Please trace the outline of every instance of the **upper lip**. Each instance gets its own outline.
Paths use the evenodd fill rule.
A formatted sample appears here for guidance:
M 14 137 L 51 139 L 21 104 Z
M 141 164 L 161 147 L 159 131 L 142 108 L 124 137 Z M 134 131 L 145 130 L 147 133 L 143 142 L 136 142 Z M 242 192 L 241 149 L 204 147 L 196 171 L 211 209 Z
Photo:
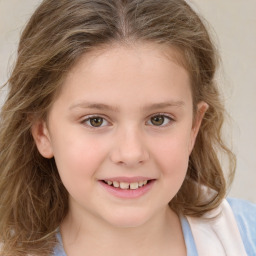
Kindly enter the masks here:
M 132 177 L 127 177 L 122 176 L 118 177 L 108 177 L 101 180 L 108 181 L 114 181 L 123 182 L 130 183 L 144 181 L 152 180 L 154 178 L 140 176 Z

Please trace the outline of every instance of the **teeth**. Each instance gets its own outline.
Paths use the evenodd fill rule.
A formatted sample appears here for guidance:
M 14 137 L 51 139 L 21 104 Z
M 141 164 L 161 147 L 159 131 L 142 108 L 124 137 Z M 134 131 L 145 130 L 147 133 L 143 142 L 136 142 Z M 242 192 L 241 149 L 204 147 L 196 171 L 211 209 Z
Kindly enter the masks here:
M 116 181 L 113 181 L 113 186 L 117 188 L 120 186 L 120 183 Z
M 138 184 L 139 187 L 142 187 L 144 185 L 144 181 L 140 181 Z
M 148 183 L 148 180 L 136 182 L 130 183 L 125 182 L 111 181 L 107 180 L 109 181 L 104 181 L 110 186 L 114 186 L 115 188 L 128 189 L 134 190 L 139 188 L 142 187 Z
M 123 189 L 128 189 L 129 187 L 129 183 L 124 182 L 120 182 L 120 188 Z
M 135 183 L 130 183 L 130 189 L 135 190 L 133 189 L 138 189 L 139 185 L 136 181 Z

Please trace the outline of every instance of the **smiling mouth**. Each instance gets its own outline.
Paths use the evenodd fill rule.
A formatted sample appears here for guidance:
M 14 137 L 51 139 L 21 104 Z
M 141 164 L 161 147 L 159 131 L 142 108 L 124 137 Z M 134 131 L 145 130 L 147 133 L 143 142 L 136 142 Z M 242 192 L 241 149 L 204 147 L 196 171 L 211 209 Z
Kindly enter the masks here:
M 119 188 L 125 190 L 135 190 L 143 187 L 151 182 L 151 180 L 147 180 L 136 182 L 129 183 L 127 182 L 111 181 L 107 180 L 103 180 L 104 183 L 110 186 L 115 188 Z

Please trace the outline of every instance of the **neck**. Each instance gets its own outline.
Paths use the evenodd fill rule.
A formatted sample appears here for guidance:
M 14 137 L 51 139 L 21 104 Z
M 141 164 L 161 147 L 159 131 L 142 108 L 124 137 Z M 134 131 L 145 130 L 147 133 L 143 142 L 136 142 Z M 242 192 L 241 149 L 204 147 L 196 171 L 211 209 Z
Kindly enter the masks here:
M 119 255 L 129 256 L 132 255 L 159 255 L 159 248 L 161 248 L 161 255 L 165 255 L 165 250 L 167 255 L 182 255 L 186 253 L 180 222 L 178 217 L 167 205 L 167 207 L 151 218 L 148 222 L 136 227 L 116 227 L 94 216 L 87 216 L 83 218 L 70 212 L 65 219 L 61 226 L 61 231 L 64 247 L 69 256 L 92 255 L 112 255 L 110 256 Z

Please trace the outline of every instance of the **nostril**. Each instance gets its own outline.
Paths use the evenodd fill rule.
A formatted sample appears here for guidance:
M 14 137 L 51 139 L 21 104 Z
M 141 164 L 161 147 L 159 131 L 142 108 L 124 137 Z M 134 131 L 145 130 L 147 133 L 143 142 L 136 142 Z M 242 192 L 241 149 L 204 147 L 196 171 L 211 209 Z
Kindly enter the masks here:
M 123 149 L 121 150 L 117 150 L 113 152 L 112 153 L 110 159 L 111 157 L 111 161 L 118 165 L 129 166 L 141 165 L 145 163 L 149 158 L 149 154 L 143 150 L 127 150 Z

